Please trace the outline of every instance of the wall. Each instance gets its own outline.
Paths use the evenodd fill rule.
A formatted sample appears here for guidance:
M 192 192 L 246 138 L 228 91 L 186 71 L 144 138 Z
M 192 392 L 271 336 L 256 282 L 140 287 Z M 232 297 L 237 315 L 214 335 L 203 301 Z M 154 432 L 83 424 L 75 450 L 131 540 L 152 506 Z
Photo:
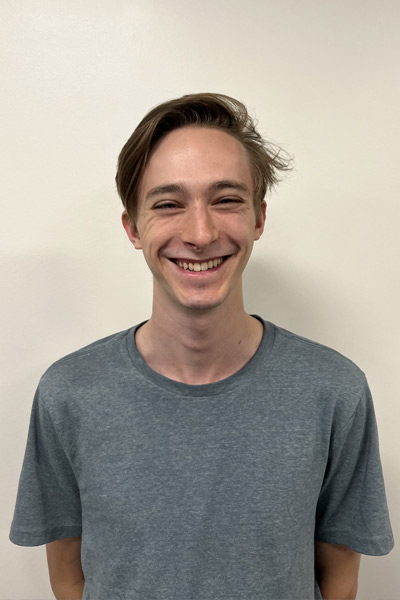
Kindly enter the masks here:
M 400 412 L 397 393 L 399 360 L 399 168 L 399 3 L 385 0 L 282 0 L 204 0 L 200 3 L 181 0 L 18 0 L 2 0 L 0 7 L 2 151 L 1 208 L 2 333 L 0 339 L 3 370 L 1 439 L 2 453 L 1 563 L 5 570 L 0 579 L 2 600 L 51 598 L 43 548 L 18 548 L 7 540 L 24 448 L 33 391 L 43 370 L 57 358 L 85 344 L 146 318 L 151 306 L 151 280 L 140 253 L 133 251 L 120 225 L 121 206 L 113 183 L 117 153 L 143 114 L 156 103 L 188 92 L 217 91 L 240 97 L 259 120 L 260 130 L 295 156 L 296 169 L 269 199 L 268 225 L 245 275 L 247 309 L 301 334 L 332 346 L 350 357 L 366 371 L 375 399 L 385 476 L 394 529 L 400 531 L 400 495 L 398 427 Z M 363 600 L 395 600 L 400 589 L 399 554 L 396 549 L 387 558 L 363 558 L 359 596 Z

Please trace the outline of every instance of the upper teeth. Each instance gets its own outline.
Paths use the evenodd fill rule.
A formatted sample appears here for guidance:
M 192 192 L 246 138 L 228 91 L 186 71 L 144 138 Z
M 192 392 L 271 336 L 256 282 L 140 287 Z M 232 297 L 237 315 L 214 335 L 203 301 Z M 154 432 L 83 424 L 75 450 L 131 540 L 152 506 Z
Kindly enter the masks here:
M 217 259 L 206 261 L 208 262 L 186 262 L 179 260 L 176 261 L 178 266 L 186 270 L 197 271 L 205 271 L 214 267 L 214 268 L 221 264 L 224 258 L 217 258 Z

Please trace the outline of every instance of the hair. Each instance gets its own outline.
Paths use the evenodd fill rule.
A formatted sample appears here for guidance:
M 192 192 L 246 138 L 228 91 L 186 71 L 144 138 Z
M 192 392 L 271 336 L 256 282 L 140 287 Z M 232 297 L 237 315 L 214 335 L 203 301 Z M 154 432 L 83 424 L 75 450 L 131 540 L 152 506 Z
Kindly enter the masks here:
M 188 126 L 203 126 L 221 130 L 233 136 L 244 146 L 250 161 L 254 183 L 254 204 L 257 215 L 261 209 L 261 205 L 267 192 L 280 180 L 280 173 L 291 169 L 291 160 L 281 148 L 265 141 L 257 131 L 255 122 L 250 116 L 244 104 L 233 98 L 222 94 L 210 93 L 199 93 L 184 96 L 163 103 L 155 107 L 144 117 L 123 147 L 119 155 L 116 179 L 117 188 L 123 204 L 131 220 L 135 223 L 138 192 L 141 181 L 155 144 L 170 132 L 176 129 Z

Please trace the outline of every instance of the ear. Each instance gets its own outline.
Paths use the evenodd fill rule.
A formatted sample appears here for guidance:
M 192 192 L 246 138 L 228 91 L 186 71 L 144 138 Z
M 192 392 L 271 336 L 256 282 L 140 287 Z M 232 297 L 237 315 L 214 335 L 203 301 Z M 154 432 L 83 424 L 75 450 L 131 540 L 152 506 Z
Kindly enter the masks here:
M 121 216 L 123 226 L 129 239 L 136 249 L 142 249 L 142 247 L 139 234 L 135 225 L 131 218 L 128 214 L 126 210 L 122 214 L 122 218 Z
M 266 208 L 267 206 L 265 201 L 263 201 L 258 215 L 257 214 L 256 221 L 254 239 L 255 241 L 259 239 L 263 233 L 266 219 Z

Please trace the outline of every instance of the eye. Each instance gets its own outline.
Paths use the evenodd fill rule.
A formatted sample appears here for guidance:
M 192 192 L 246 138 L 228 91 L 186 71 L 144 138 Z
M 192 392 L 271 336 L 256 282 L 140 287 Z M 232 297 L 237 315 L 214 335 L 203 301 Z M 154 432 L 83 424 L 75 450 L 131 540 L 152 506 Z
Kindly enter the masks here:
M 215 203 L 218 204 L 226 205 L 233 204 L 242 203 L 242 201 L 240 198 L 236 197 L 224 197 L 220 199 Z
M 169 210 L 178 208 L 178 205 L 173 201 L 165 201 L 158 204 L 153 207 L 156 210 Z

